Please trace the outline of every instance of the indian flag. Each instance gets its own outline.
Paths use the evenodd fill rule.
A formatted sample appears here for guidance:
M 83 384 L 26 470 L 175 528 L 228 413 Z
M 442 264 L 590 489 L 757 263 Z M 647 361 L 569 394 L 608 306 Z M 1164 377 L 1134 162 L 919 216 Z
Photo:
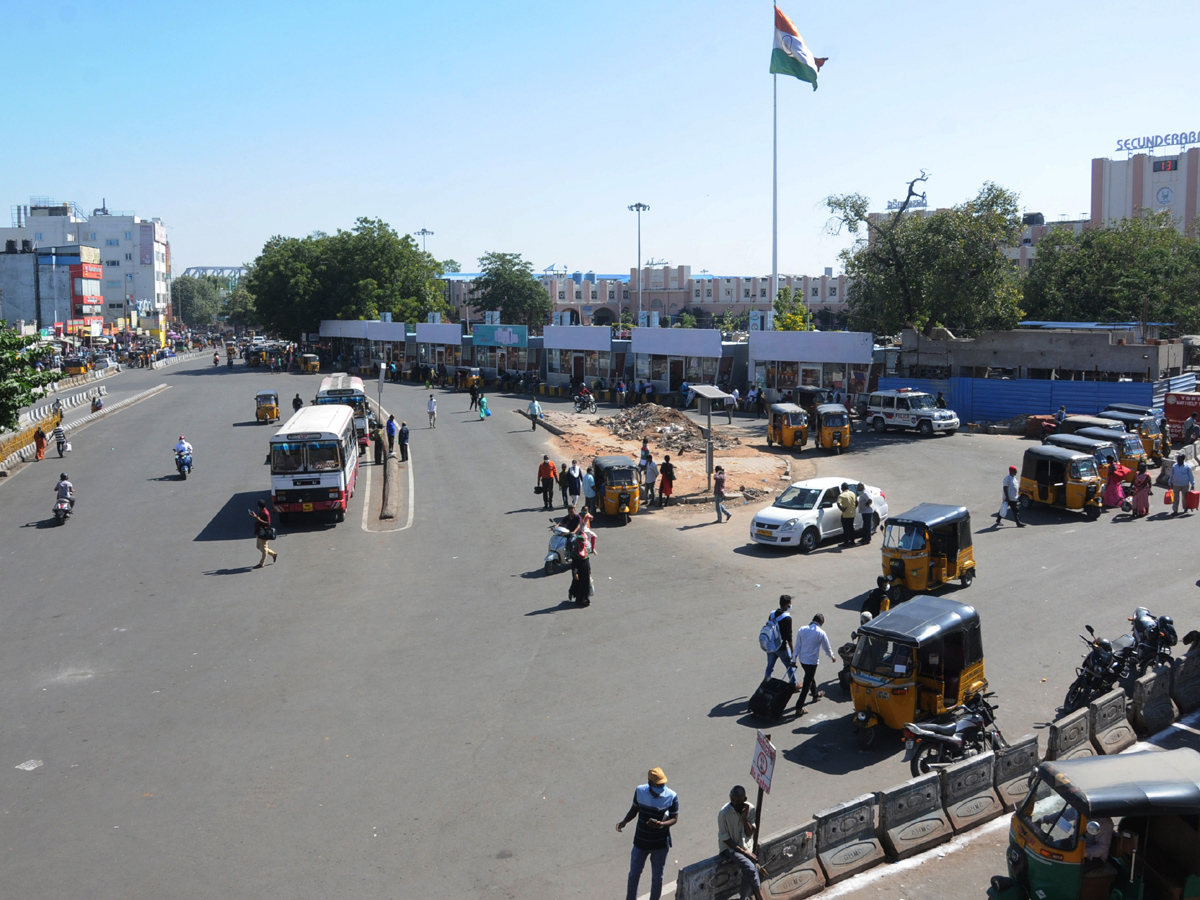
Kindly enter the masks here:
M 790 75 L 813 85 L 813 90 L 817 90 L 817 78 L 819 70 L 828 58 L 815 58 L 792 22 L 776 5 L 774 41 L 770 67 L 770 73 Z

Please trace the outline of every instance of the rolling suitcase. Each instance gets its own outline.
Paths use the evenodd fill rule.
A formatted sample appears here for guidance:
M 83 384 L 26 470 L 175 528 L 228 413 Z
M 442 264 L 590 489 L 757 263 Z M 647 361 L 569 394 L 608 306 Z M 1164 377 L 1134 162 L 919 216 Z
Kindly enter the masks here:
M 1190 490 L 1185 493 L 1184 504 L 1186 510 L 1195 510 L 1200 509 L 1200 491 Z
M 788 704 L 794 693 L 791 685 L 787 681 L 774 678 L 770 678 L 762 682 L 751 698 L 748 705 L 750 713 L 759 718 L 772 722 L 780 720 L 783 716 Z

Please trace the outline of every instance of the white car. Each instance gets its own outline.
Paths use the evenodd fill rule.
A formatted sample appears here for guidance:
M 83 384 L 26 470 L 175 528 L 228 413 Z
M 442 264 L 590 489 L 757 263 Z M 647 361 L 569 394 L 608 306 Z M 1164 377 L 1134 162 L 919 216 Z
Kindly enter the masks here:
M 823 477 L 795 483 L 786 489 L 772 505 L 759 511 L 750 523 L 750 536 L 753 542 L 769 545 L 793 547 L 804 553 L 812 552 L 824 539 L 842 535 L 841 514 L 835 502 L 844 482 L 854 487 L 859 483 L 857 479 L 834 477 Z M 872 501 L 875 517 L 872 530 L 880 528 L 887 518 L 889 509 L 884 493 L 877 487 L 865 485 L 865 489 Z M 862 517 L 856 513 L 855 524 L 856 535 L 861 535 Z

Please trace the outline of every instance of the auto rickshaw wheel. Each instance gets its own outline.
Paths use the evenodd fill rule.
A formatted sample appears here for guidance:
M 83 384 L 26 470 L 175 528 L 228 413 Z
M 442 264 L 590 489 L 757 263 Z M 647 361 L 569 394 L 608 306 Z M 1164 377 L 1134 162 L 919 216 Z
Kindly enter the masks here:
M 840 443 L 839 442 L 835 447 L 835 454 L 840 456 L 842 451 L 842 447 Z
M 963 588 L 969 588 L 973 582 L 975 577 L 975 570 L 972 568 L 963 572 L 960 579 L 961 584 Z
M 865 750 L 870 748 L 873 744 L 876 738 L 877 726 L 863 727 L 858 729 L 856 735 L 859 748 Z
M 892 589 L 893 598 L 897 604 L 907 601 L 911 595 L 911 594 L 905 586 L 893 584 Z
M 769 448 L 773 443 L 772 439 L 768 433 L 767 440 L 767 444 Z
M 622 524 L 625 525 L 629 524 L 631 521 L 631 516 L 629 513 L 625 513 L 623 519 Z

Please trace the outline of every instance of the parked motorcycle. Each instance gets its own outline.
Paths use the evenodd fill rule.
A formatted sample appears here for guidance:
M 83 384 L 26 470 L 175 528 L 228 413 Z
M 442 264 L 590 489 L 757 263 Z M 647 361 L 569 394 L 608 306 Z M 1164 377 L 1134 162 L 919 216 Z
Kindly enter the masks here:
M 193 462 L 192 453 L 184 451 L 175 453 L 175 462 L 177 470 L 185 481 L 193 469 Z
M 1103 638 L 1097 638 L 1091 625 L 1084 625 L 1090 637 L 1079 636 L 1090 648 L 1077 672 L 1077 678 L 1068 690 L 1062 707 L 1065 714 L 1081 708 L 1096 698 L 1111 691 L 1123 674 L 1128 672 L 1134 644 L 1133 635 L 1122 635 L 1113 641 Z
M 574 398 L 574 409 L 577 413 L 582 412 L 593 413 L 597 413 L 597 406 L 594 395 L 589 394 L 585 395 L 576 395 Z
M 65 498 L 57 499 L 52 511 L 57 525 L 61 526 L 73 514 L 72 499 Z
M 1171 647 L 1175 646 L 1179 640 L 1171 616 L 1165 615 L 1155 617 L 1144 607 L 1137 607 L 1129 620 L 1132 626 L 1132 636 L 1136 643 L 1135 653 L 1131 659 L 1131 674 L 1140 677 L 1149 669 L 1159 665 L 1168 664 L 1172 661 Z
M 913 777 L 943 768 L 952 763 L 992 750 L 997 750 L 1008 746 L 995 720 L 994 712 L 998 707 L 987 702 L 995 693 L 974 694 L 961 706 L 949 711 L 948 716 L 951 720 L 943 724 L 926 723 L 921 725 L 906 723 L 901 731 L 906 749 L 904 760 L 910 763 L 910 770 Z

